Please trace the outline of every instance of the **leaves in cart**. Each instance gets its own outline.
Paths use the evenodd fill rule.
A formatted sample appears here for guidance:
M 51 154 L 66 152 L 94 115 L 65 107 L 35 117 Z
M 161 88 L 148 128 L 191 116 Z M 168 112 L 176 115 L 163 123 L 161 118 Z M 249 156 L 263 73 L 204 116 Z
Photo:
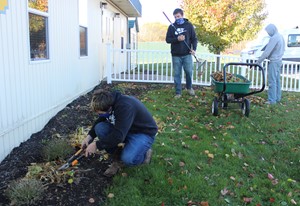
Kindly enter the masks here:
M 226 82 L 233 82 L 238 83 L 247 82 L 247 80 L 248 79 L 242 78 L 241 77 L 231 73 L 226 72 Z M 223 72 L 219 71 L 212 73 L 211 77 L 215 79 L 213 80 L 220 82 L 224 82 L 224 77 Z

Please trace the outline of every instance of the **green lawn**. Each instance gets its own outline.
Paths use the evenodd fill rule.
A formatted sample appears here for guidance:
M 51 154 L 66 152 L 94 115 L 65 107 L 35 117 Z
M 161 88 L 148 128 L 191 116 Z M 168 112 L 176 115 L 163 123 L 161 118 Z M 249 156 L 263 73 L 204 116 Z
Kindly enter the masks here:
M 146 92 L 141 99 L 154 116 L 159 126 L 159 132 L 153 147 L 154 152 L 151 164 L 123 169 L 121 173 L 114 177 L 113 184 L 107 191 L 108 198 L 105 205 L 114 206 L 126 205 L 135 206 L 165 206 L 208 205 L 212 206 L 229 205 L 235 206 L 240 205 L 289 205 L 300 204 L 300 131 L 299 127 L 300 105 L 300 93 L 283 93 L 283 100 L 281 105 L 270 106 L 262 104 L 266 97 L 266 92 L 261 93 L 256 99 L 253 95 L 249 118 L 243 116 L 238 104 L 229 104 L 227 110 L 219 109 L 219 116 L 215 117 L 211 113 L 211 104 L 215 94 L 211 91 L 210 87 L 197 89 L 195 97 L 190 97 L 185 92 L 181 99 L 173 99 L 174 92 L 173 85 L 162 85 L 151 91 Z M 118 87 L 130 86 L 130 84 L 123 84 Z

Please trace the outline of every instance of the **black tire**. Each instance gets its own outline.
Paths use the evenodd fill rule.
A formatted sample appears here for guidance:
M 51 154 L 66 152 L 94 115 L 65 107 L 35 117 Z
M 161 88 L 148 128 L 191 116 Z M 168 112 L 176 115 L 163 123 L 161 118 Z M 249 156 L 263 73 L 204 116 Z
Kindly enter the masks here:
M 228 106 L 227 99 L 228 101 L 227 94 L 223 94 L 225 95 L 222 95 L 222 104 L 221 105 L 223 109 L 227 109 Z
M 241 110 L 242 108 L 242 112 L 244 116 L 249 117 L 250 111 L 250 101 L 248 99 L 244 99 L 242 105 Z
M 218 114 L 218 99 L 219 98 L 215 97 L 212 104 L 212 114 L 215 116 L 219 115 Z

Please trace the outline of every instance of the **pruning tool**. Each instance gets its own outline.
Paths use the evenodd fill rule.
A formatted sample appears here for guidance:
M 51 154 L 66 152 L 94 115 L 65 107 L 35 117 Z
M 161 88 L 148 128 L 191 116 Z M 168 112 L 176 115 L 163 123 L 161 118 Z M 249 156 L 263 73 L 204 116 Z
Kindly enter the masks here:
M 64 170 L 70 167 L 70 166 L 74 166 L 78 164 L 79 160 L 85 156 L 86 155 L 80 153 L 85 149 L 82 148 L 79 150 L 70 158 L 69 159 L 65 164 L 61 166 L 58 170 Z
M 69 159 L 67 162 L 68 163 L 66 163 L 59 168 L 57 169 L 60 170 L 64 170 L 70 167 L 70 166 L 74 166 L 78 164 L 79 160 L 83 158 L 85 156 L 84 152 L 83 154 L 81 154 L 84 150 L 85 152 L 85 150 L 87 146 L 85 145 L 79 150 L 70 158 Z M 89 144 L 94 140 L 90 140 L 88 144 Z

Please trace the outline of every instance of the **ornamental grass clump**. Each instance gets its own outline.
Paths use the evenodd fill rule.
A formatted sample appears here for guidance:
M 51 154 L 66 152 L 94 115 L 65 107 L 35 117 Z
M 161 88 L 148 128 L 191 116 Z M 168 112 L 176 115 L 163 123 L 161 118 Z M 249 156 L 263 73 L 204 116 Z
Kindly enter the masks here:
M 35 179 L 29 179 L 23 178 L 25 179 L 16 180 L 12 182 L 11 183 L 8 187 L 6 191 L 6 194 L 10 201 L 11 201 L 11 205 L 33 205 L 39 200 L 42 198 L 45 188 L 41 182 Z
M 52 139 L 46 143 L 42 151 L 42 154 L 45 160 L 47 161 L 51 161 L 59 159 L 65 159 L 67 155 L 71 154 L 73 152 L 73 148 L 72 147 L 66 139 Z

